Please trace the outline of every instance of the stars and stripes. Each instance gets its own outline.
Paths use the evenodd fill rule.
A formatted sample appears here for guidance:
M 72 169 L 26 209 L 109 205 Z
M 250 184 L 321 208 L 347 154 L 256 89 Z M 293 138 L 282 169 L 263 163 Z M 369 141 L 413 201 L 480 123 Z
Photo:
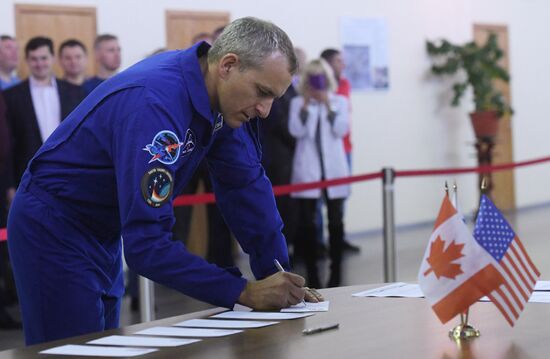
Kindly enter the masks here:
M 531 260 L 521 242 L 503 216 L 487 196 L 483 195 L 481 199 L 479 211 L 474 230 L 474 237 L 477 241 L 496 261 L 495 266 L 505 280 L 497 289 L 492 291 L 488 296 L 497 307 L 511 326 L 515 323 L 529 298 L 540 273 Z

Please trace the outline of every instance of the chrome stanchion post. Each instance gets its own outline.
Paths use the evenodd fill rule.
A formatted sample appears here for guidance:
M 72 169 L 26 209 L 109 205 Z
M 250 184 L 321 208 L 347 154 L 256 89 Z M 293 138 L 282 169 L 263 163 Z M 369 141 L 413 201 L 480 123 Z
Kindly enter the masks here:
M 383 226 L 384 236 L 383 240 L 384 258 L 384 282 L 396 282 L 396 270 L 395 237 L 394 204 L 394 187 L 395 173 L 392 168 L 383 168 Z
M 139 294 L 140 312 L 140 316 L 141 322 L 147 322 L 155 320 L 155 314 L 154 310 L 155 306 L 154 287 L 154 283 L 145 277 L 139 276 Z

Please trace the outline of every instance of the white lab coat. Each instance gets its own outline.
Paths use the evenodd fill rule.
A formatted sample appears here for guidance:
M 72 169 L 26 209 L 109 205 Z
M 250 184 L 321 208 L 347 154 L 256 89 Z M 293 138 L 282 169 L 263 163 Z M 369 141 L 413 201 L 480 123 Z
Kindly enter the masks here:
M 316 145 L 315 136 L 318 121 L 321 121 L 320 129 L 321 135 L 321 147 L 326 179 L 331 179 L 350 176 L 348 163 L 346 158 L 342 139 L 348 131 L 349 117 L 348 103 L 346 98 L 340 95 L 329 94 L 330 107 L 337 112 L 333 126 L 328 119 L 328 110 L 326 106 L 312 99 L 308 105 L 308 117 L 305 125 L 300 118 L 300 112 L 305 99 L 301 96 L 293 98 L 290 105 L 289 122 L 289 132 L 297 139 L 294 157 L 291 183 L 300 183 L 321 181 L 321 169 L 319 156 Z M 350 185 L 340 185 L 327 188 L 328 198 L 332 199 L 349 197 Z M 322 189 L 313 189 L 290 194 L 293 198 L 320 198 Z

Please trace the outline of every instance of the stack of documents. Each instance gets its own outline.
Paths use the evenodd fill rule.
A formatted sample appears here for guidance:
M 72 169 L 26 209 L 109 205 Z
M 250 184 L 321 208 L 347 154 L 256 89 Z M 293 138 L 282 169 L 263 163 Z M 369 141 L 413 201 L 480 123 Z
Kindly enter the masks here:
M 43 354 L 115 357 L 132 357 L 151 353 L 160 350 L 157 348 L 182 346 L 198 342 L 202 340 L 197 338 L 209 338 L 222 337 L 240 333 L 245 329 L 262 328 L 278 324 L 280 320 L 289 320 L 303 318 L 314 315 L 314 312 L 325 312 L 329 310 L 329 301 L 317 303 L 303 303 L 283 309 L 279 312 L 256 312 L 241 306 L 235 308 L 242 310 L 229 311 L 218 314 L 206 319 L 193 319 L 180 322 L 169 327 L 163 326 L 152 327 L 137 332 L 132 335 L 112 335 L 90 341 L 83 345 L 65 345 L 52 348 L 39 352 Z

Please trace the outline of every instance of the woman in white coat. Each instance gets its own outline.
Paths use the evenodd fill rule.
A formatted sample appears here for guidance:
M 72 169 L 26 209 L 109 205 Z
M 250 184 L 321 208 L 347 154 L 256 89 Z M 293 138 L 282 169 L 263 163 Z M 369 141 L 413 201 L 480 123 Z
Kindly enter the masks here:
M 342 139 L 348 131 L 348 106 L 346 97 L 334 94 L 336 87 L 332 71 L 325 60 L 312 60 L 304 69 L 298 89 L 301 95 L 291 100 L 289 119 L 289 131 L 297 140 L 293 162 L 292 183 L 303 183 L 349 176 L 349 169 L 344 150 Z M 321 189 L 316 189 L 293 193 L 291 196 L 298 199 L 300 217 L 298 231 L 295 241 L 295 252 L 303 257 L 307 270 L 308 284 L 313 287 L 321 287 L 317 267 L 316 236 L 316 204 L 322 195 L 327 206 L 331 265 L 330 277 L 327 287 L 339 286 L 341 281 L 341 268 L 344 234 L 343 211 L 343 203 L 350 191 L 348 184 Z

